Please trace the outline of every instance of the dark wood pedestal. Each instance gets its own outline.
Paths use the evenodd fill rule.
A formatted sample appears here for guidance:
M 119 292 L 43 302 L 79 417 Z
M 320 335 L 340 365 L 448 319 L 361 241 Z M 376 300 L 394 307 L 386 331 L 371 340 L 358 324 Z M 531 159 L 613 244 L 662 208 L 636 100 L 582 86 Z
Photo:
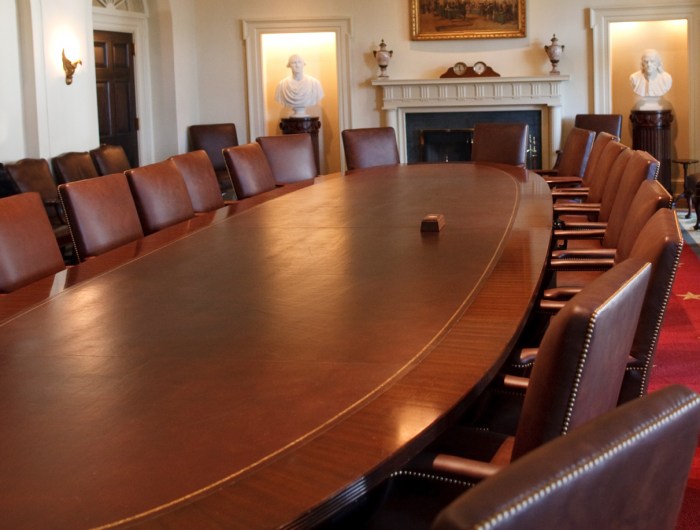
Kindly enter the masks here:
M 281 119 L 280 128 L 284 134 L 288 134 L 307 133 L 311 135 L 313 147 L 317 174 L 320 174 L 320 164 L 319 147 L 318 132 L 321 127 L 319 117 L 309 117 L 293 117 Z
M 646 151 L 660 161 L 659 180 L 669 192 L 673 194 L 671 183 L 671 170 L 672 148 L 671 126 L 673 115 L 671 110 L 653 110 L 649 111 L 633 110 L 629 116 L 633 126 L 633 148 Z

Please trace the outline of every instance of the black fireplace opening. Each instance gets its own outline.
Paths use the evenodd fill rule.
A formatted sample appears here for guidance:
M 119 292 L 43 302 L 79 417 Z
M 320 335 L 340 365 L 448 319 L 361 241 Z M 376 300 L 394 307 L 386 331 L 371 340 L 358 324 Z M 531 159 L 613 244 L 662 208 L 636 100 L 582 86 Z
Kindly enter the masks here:
M 528 124 L 529 133 L 527 167 L 531 169 L 541 168 L 541 112 L 537 110 L 507 110 L 503 111 L 441 112 L 406 113 L 406 143 L 408 163 L 429 162 L 454 162 L 471 160 L 471 145 L 474 124 L 482 122 L 501 123 L 523 122 Z

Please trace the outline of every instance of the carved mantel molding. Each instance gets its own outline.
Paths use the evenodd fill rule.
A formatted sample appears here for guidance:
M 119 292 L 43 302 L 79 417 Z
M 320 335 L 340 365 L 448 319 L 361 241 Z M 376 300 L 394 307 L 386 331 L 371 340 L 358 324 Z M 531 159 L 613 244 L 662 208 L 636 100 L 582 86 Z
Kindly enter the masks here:
M 548 148 L 543 154 L 543 159 L 553 163 L 555 154 L 561 143 L 561 96 L 563 83 L 569 81 L 570 75 L 551 76 L 468 78 L 459 79 L 451 78 L 403 80 L 397 79 L 376 79 L 372 81 L 373 85 L 381 88 L 382 106 L 388 125 L 394 127 L 397 133 L 402 162 L 406 160 L 406 139 L 405 114 L 415 112 L 487 112 L 491 110 L 528 110 L 536 108 L 543 112 L 543 147 Z

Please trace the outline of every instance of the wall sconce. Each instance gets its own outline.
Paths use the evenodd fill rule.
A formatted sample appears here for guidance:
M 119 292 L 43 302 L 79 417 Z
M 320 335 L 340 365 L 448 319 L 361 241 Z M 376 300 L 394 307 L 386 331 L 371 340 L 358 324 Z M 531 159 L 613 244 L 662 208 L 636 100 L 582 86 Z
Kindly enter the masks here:
M 82 65 L 82 61 L 79 59 L 73 62 L 68 59 L 65 54 L 65 48 L 62 51 L 62 56 L 63 68 L 65 72 L 65 81 L 67 85 L 72 84 L 73 80 L 73 76 L 78 65 Z

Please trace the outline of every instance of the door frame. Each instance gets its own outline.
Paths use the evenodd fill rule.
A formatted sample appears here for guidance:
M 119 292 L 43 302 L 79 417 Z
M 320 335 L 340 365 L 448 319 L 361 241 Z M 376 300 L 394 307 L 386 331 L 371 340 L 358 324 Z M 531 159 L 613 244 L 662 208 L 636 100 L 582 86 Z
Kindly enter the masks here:
M 693 96 L 700 87 L 700 18 L 700 1 L 682 2 L 674 5 L 636 6 L 609 8 L 589 8 L 588 27 L 592 30 L 593 44 L 593 78 L 594 113 L 610 113 L 612 106 L 610 24 L 620 22 L 649 21 L 683 19 L 687 20 L 688 36 L 687 44 L 690 100 L 689 105 L 690 115 L 688 137 L 690 153 L 700 153 L 700 106 Z
M 350 51 L 351 23 L 349 17 L 328 17 L 328 18 L 264 20 L 250 19 L 242 20 L 242 37 L 245 43 L 247 79 L 249 125 L 248 138 L 252 139 L 265 134 L 266 127 L 265 118 L 262 55 L 262 38 L 263 34 L 290 33 L 303 33 L 326 32 L 335 34 L 337 74 L 338 112 L 338 137 L 343 129 L 351 128 Z M 343 150 L 340 149 L 341 167 L 345 167 Z
M 141 165 L 152 162 L 154 158 L 153 114 L 149 103 L 152 99 L 147 21 L 147 16 L 139 13 L 98 10 L 93 9 L 93 30 L 110 31 L 132 34 L 135 49 L 134 66 L 136 101 L 136 112 L 139 120 L 138 141 L 139 160 Z

